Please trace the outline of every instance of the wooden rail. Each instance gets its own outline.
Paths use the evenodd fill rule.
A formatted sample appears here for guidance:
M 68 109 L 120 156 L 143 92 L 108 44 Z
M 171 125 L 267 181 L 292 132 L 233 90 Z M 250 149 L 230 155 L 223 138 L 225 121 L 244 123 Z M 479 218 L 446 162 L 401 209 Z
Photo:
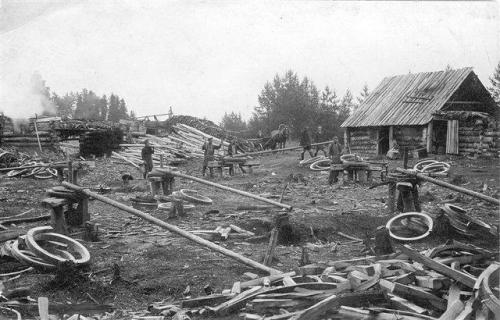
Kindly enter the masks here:
M 268 203 L 273 205 L 287 210 L 291 210 L 292 206 L 288 205 L 269 199 L 258 196 L 251 193 L 229 187 L 199 178 L 191 176 L 175 171 L 164 168 L 154 168 L 158 171 L 167 174 L 187 179 L 218 188 L 224 190 L 232 192 L 240 195 L 258 200 L 262 202 Z
M 284 148 L 280 149 L 268 150 L 253 152 L 237 154 L 233 155 L 233 157 L 242 157 L 246 156 L 259 155 L 264 154 L 277 152 L 284 151 L 288 151 L 292 150 L 299 149 L 303 148 L 303 146 L 297 146 L 293 147 Z M 327 141 L 323 142 L 311 144 L 311 146 L 315 146 L 327 144 L 334 142 L 332 141 Z
M 491 203 L 498 205 L 500 205 L 500 200 L 488 196 L 481 193 L 477 192 L 461 187 L 430 177 L 424 174 L 413 171 L 400 168 L 396 168 L 397 172 L 409 175 L 413 175 L 422 180 L 433 183 L 440 186 L 465 194 L 472 196 Z
M 82 193 L 89 197 L 93 198 L 132 214 L 141 218 L 151 223 L 159 226 L 170 231 L 180 235 L 186 238 L 236 260 L 254 268 L 271 274 L 276 274 L 281 273 L 281 271 L 264 265 L 235 252 L 227 249 L 195 235 L 176 226 L 172 225 L 150 215 L 121 203 L 103 196 L 81 187 L 67 182 L 63 182 L 62 185 L 69 189 L 77 191 Z

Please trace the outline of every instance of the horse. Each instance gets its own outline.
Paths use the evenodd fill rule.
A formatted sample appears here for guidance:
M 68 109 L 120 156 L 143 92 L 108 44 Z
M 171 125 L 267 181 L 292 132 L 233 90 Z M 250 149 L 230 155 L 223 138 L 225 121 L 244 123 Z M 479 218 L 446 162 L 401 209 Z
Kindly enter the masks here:
M 289 130 L 288 126 L 284 124 L 280 124 L 277 130 L 275 130 L 271 131 L 271 138 L 264 144 L 263 148 L 265 149 L 270 148 L 273 150 L 277 148 L 280 149 L 285 148 L 286 144 L 286 140 L 288 139 L 289 135 Z

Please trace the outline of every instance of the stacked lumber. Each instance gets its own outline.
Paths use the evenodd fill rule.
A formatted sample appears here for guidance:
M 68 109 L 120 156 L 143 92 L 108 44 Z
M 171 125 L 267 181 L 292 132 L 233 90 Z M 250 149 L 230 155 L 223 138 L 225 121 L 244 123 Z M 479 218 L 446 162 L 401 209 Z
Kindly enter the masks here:
M 240 319 L 292 319 L 297 320 L 332 319 L 438 319 L 494 319 L 500 316 L 500 303 L 497 295 L 500 265 L 495 259 L 499 254 L 464 243 L 455 242 L 450 245 L 444 245 L 421 253 L 406 245 L 395 245 L 398 252 L 393 254 L 317 263 L 300 267 L 294 271 L 260 278 L 256 275 L 250 274 L 251 280 L 235 282 L 230 289 L 225 289 L 219 294 L 211 294 L 195 298 L 187 298 L 170 305 L 154 304 L 148 308 L 152 313 L 171 316 L 175 314 L 215 317 L 227 316 L 239 312 Z
M 373 132 L 367 129 L 366 130 L 360 129 L 361 130 L 350 131 L 350 145 L 349 143 L 350 151 L 353 153 L 359 154 L 366 157 L 376 156 L 377 144 L 378 143 L 376 137 L 373 137 Z
M 16 147 L 38 147 L 38 140 L 37 136 L 33 133 L 34 134 L 26 134 L 28 135 L 20 134 L 7 134 L 2 136 L 1 139 L 2 145 Z M 52 145 L 60 139 L 52 135 L 48 132 L 39 132 L 39 137 L 40 143 L 42 147 L 48 147 Z
M 461 123 L 462 126 L 459 126 L 459 153 L 462 155 L 477 154 L 481 154 L 485 156 L 498 156 L 500 151 L 500 132 L 496 131 L 492 128 L 484 129 L 482 125 L 477 125 L 474 123 Z
M 146 135 L 143 139 L 139 139 L 137 144 L 120 144 L 121 151 L 113 153 L 112 157 L 124 160 L 130 163 L 131 162 L 138 166 L 143 162 L 141 156 L 141 151 L 144 146 L 144 141 L 149 139 L 151 146 L 155 147 L 155 153 L 152 158 L 155 166 L 159 165 L 161 156 L 170 164 L 183 163 L 186 159 L 197 158 L 203 158 L 203 152 L 202 147 L 209 137 L 213 138 L 213 145 L 220 145 L 221 140 L 208 134 L 184 124 L 178 123 L 172 127 L 171 133 L 166 136 L 162 137 L 151 135 Z M 227 148 L 229 142 L 224 142 L 223 148 L 215 151 L 217 156 L 222 156 Z

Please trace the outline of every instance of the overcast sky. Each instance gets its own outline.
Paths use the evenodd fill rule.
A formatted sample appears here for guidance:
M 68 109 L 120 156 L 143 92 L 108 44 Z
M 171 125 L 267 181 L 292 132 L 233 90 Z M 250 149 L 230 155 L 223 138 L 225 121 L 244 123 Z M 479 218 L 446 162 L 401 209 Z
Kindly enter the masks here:
M 366 82 L 371 90 L 386 76 L 411 72 L 443 70 L 448 64 L 455 68 L 472 66 L 485 85 L 489 85 L 488 78 L 500 60 L 500 10 L 497 2 L 434 2 L 316 1 L 79 1 L 3 1 L 0 13 L 0 110 L 11 116 L 33 116 L 38 107 L 28 93 L 30 77 L 37 70 L 52 90 L 59 94 L 88 88 L 100 95 L 113 92 L 124 98 L 137 115 L 165 113 L 171 105 L 174 113 L 205 117 L 218 123 L 225 112 L 236 111 L 248 118 L 266 81 L 290 69 L 298 73 L 300 77 L 307 76 L 321 89 L 328 85 L 342 96 L 349 87 L 356 96 Z

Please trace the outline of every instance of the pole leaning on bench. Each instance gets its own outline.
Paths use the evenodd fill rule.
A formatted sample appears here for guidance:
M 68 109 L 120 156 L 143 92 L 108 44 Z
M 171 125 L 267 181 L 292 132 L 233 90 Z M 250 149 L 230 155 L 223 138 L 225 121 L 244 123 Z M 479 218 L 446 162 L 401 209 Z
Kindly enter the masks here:
M 167 174 L 187 179 L 218 188 L 224 190 L 239 194 L 240 195 L 258 200 L 264 202 L 268 203 L 273 205 L 287 210 L 291 210 L 292 206 L 288 205 L 269 199 L 258 196 L 251 193 L 236 189 L 226 186 L 209 181 L 195 177 L 178 172 L 163 168 L 154 168 L 158 171 Z
M 67 182 L 63 182 L 62 185 L 69 189 L 77 191 L 110 205 L 130 213 L 158 226 L 180 235 L 186 238 L 236 260 L 256 269 L 272 274 L 276 274 L 281 273 L 281 271 L 264 265 L 235 252 L 222 247 L 202 238 L 163 221 L 136 209 L 121 203 L 95 193 L 89 190 Z
M 464 188 L 442 181 L 414 171 L 407 170 L 400 168 L 396 168 L 397 172 L 410 175 L 413 175 L 422 180 L 427 181 L 446 188 L 465 194 L 472 196 L 491 203 L 498 205 L 500 205 L 500 200 L 490 197 L 481 193 L 477 192 Z

